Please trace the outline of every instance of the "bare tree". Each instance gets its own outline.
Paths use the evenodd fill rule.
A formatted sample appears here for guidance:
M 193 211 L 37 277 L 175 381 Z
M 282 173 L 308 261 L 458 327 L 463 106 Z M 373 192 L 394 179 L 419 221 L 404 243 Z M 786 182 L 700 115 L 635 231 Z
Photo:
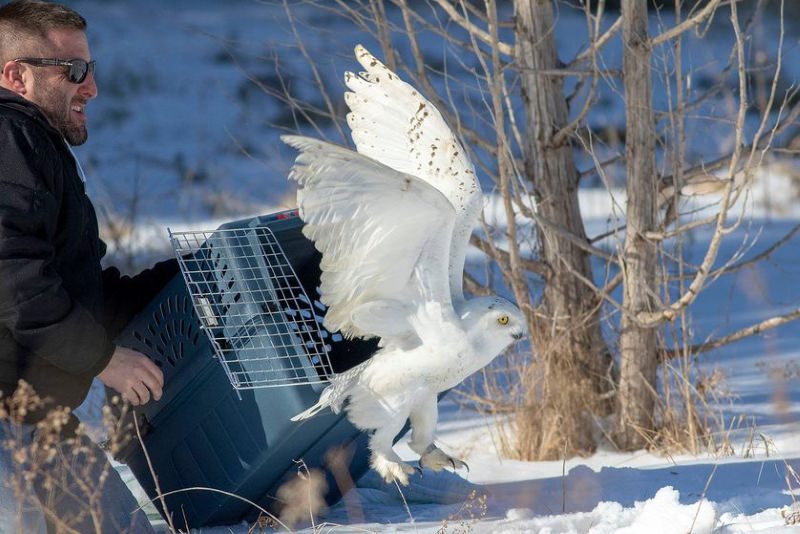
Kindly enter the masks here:
M 656 333 L 650 325 L 642 325 L 638 320 L 638 313 L 652 311 L 654 307 L 653 297 L 657 291 L 657 244 L 647 236 L 657 228 L 657 192 L 655 142 L 656 136 L 652 104 L 651 42 L 648 36 L 648 20 L 647 3 L 640 0 L 622 0 L 623 35 L 623 74 L 626 102 L 626 140 L 625 147 L 627 196 L 625 240 L 622 255 L 622 270 L 624 279 L 623 312 L 621 320 L 620 351 L 621 368 L 618 394 L 616 443 L 622 448 L 642 447 L 645 443 L 641 431 L 654 429 L 654 399 L 651 393 L 654 389 L 656 377 Z
M 379 42 L 386 64 L 423 91 L 460 135 L 482 174 L 496 186 L 502 218 L 485 220 L 484 231 L 472 240 L 492 265 L 483 277 L 467 275 L 467 290 L 480 294 L 490 285 L 507 287 L 527 314 L 532 335 L 532 351 L 512 383 L 510 396 L 464 395 L 488 409 L 512 414 L 518 441 L 507 448 L 520 458 L 535 459 L 592 452 L 600 430 L 620 448 L 631 449 L 653 444 L 665 418 L 658 408 L 668 403 L 658 396 L 657 367 L 673 359 L 683 359 L 682 400 L 687 415 L 675 424 L 696 425 L 698 392 L 687 370 L 694 355 L 798 318 L 798 310 L 700 344 L 691 343 L 691 306 L 709 282 L 761 259 L 791 240 L 797 228 L 757 257 L 743 261 L 744 248 L 720 265 L 720 245 L 742 219 L 730 223 L 730 208 L 743 197 L 768 152 L 793 126 L 800 113 L 800 103 L 789 105 L 797 89 L 779 87 L 783 33 L 773 54 L 776 64 L 760 100 L 757 131 L 747 138 L 743 120 L 750 109 L 745 41 L 764 2 L 759 0 L 742 25 L 737 1 L 708 0 L 684 9 L 681 0 L 673 0 L 674 23 L 665 25 L 662 13 L 648 13 L 646 0 L 623 0 L 618 17 L 606 12 L 606 1 L 514 0 L 510 9 L 497 1 L 435 0 L 414 3 L 403 0 L 336 1 L 315 3 L 317 10 L 344 17 Z M 722 10 L 728 15 L 734 45 L 714 83 L 700 91 L 688 91 L 690 74 L 681 62 L 684 35 L 694 31 L 697 38 Z M 300 20 L 285 0 L 289 24 L 324 96 L 316 107 L 281 91 L 271 91 L 304 120 L 295 126 L 345 136 L 342 126 L 326 129 L 323 120 L 341 125 L 340 97 L 327 94 L 317 63 L 301 39 Z M 595 176 L 618 202 L 611 184 L 614 173 L 626 183 L 626 200 L 617 205 L 623 221 L 607 233 L 588 238 L 578 200 L 580 181 Z M 733 131 L 731 152 L 688 157 L 685 125 L 690 114 L 705 113 L 704 103 L 722 97 L 735 103 L 733 117 L 721 116 L 720 138 Z M 585 18 L 585 47 L 568 62 L 560 60 L 556 44 L 557 10 L 575 9 Z M 620 135 L 602 138 L 590 123 L 602 89 L 623 99 L 626 121 Z M 682 238 L 699 227 L 711 227 L 711 237 L 700 264 L 691 263 L 683 255 Z M 716 213 L 700 219 L 683 214 L 688 196 L 717 194 Z M 653 78 L 658 74 L 666 88 L 666 110 L 654 107 Z M 609 43 L 622 45 L 622 71 L 609 66 Z M 423 53 L 424 43 L 440 42 L 445 61 L 434 61 Z M 654 16 L 659 16 L 660 34 L 647 34 Z M 664 343 L 668 329 L 679 333 L 670 347 Z M 693 444 L 703 429 L 691 428 Z M 604 424 L 613 411 L 613 429 Z
M 586 417 L 601 410 L 603 393 L 613 389 L 611 377 L 612 360 L 600 330 L 600 300 L 597 293 L 582 280 L 592 279 L 589 252 L 578 244 L 587 240 L 578 202 L 579 175 L 575 165 L 570 131 L 577 124 L 569 124 L 567 101 L 564 97 L 563 77 L 549 74 L 558 68 L 552 3 L 515 0 L 514 5 L 516 47 L 515 56 L 521 82 L 521 95 L 527 128 L 522 148 L 525 180 L 535 200 L 536 213 L 526 209 L 528 216 L 548 222 L 538 234 L 539 261 L 547 266 L 546 282 L 539 306 L 530 315 L 532 340 L 544 369 L 540 387 L 527 387 L 531 397 L 524 404 L 537 407 L 539 423 L 530 427 L 527 442 L 531 443 L 533 455 L 537 457 L 557 457 L 566 449 L 569 453 L 593 451 L 593 425 Z M 503 196 L 522 205 L 527 206 L 518 195 L 503 190 Z M 507 209 L 506 214 L 513 218 L 514 209 Z M 513 273 L 518 285 L 523 278 Z M 521 291 L 514 289 L 518 300 Z

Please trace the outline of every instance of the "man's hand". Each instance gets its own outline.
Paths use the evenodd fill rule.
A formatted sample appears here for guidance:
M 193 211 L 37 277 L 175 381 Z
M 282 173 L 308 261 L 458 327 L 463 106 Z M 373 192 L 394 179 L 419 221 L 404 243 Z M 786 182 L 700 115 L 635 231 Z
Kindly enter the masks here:
M 117 391 L 128 401 L 135 406 L 146 404 L 152 398 L 157 401 L 161 398 L 163 385 L 163 374 L 156 364 L 142 353 L 125 347 L 117 346 L 107 366 L 98 376 L 103 383 Z

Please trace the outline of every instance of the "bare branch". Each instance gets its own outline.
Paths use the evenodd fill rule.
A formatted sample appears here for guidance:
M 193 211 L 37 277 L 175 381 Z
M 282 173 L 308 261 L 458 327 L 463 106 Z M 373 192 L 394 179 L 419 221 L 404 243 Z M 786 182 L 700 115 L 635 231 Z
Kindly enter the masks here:
M 657 46 L 666 42 L 697 26 L 714 13 L 722 0 L 711 0 L 707 5 L 693 16 L 685 20 L 681 23 L 658 35 L 651 39 L 651 43 L 653 47 Z
M 299 114 L 305 122 L 312 126 L 320 137 L 326 138 L 323 127 L 318 124 L 314 117 L 315 115 L 329 120 L 335 122 L 337 117 L 329 115 L 329 112 L 321 109 L 305 101 L 297 99 L 289 90 L 285 83 L 284 79 L 281 75 L 277 57 L 275 57 L 275 70 L 281 85 L 281 90 L 274 89 L 266 85 L 256 76 L 246 70 L 236 61 L 236 65 L 240 67 L 249 81 L 266 94 L 287 105 L 293 116 L 296 129 L 299 129 L 298 120 L 295 114 Z M 273 125 L 274 127 L 285 130 L 289 132 L 296 133 L 296 131 L 284 126 Z
M 774 75 L 772 81 L 769 98 L 764 109 L 762 117 L 758 130 L 753 137 L 752 147 L 747 163 L 746 167 L 751 168 L 756 155 L 758 146 L 761 138 L 767 125 L 769 115 L 768 110 L 771 109 L 776 97 L 778 83 L 782 66 L 784 37 L 785 28 L 783 15 L 784 11 L 784 0 L 781 0 L 780 35 L 779 35 L 777 55 L 777 62 Z M 774 127 L 769 138 L 770 140 L 764 148 L 760 150 L 760 156 L 758 160 L 760 164 L 775 134 L 775 128 Z M 780 111 L 783 112 L 783 105 Z
M 618 69 L 599 69 L 593 70 L 552 69 L 532 69 L 531 71 L 542 75 L 556 77 L 568 77 L 585 78 L 599 76 L 621 78 L 622 76 L 622 71 Z M 528 69 L 518 69 L 521 71 L 530 70 Z
M 731 5 L 731 20 L 735 35 L 738 63 L 739 85 L 739 106 L 736 123 L 736 140 L 735 149 L 729 167 L 729 175 L 731 179 L 727 182 L 716 220 L 716 228 L 710 242 L 702 263 L 689 286 L 678 300 L 658 311 L 646 312 L 638 312 L 637 321 L 643 326 L 656 326 L 662 322 L 674 319 L 678 313 L 690 305 L 696 298 L 704 285 L 718 254 L 723 237 L 727 232 L 725 225 L 727 214 L 734 195 L 734 176 L 742 154 L 744 131 L 744 123 L 747 107 L 747 92 L 744 53 L 744 40 L 739 23 L 735 0 Z
M 489 21 L 491 52 L 491 72 L 481 57 L 481 62 L 488 78 L 491 98 L 491 109 L 496 135 L 499 180 L 500 190 L 507 222 L 508 244 L 508 263 L 511 276 L 508 280 L 520 308 L 528 312 L 532 312 L 531 298 L 527 282 L 521 268 L 521 259 L 517 234 L 517 225 L 514 214 L 514 206 L 512 200 L 512 169 L 510 164 L 511 153 L 505 130 L 505 110 L 503 98 L 503 74 L 499 56 L 501 44 L 499 40 L 497 14 L 495 0 L 486 0 L 486 9 Z
M 624 155 L 619 154 L 604 161 L 596 163 L 596 165 L 586 169 L 586 170 L 580 172 L 579 179 L 598 174 L 599 170 L 624 160 Z
M 391 30 L 389 20 L 386 15 L 385 6 L 383 0 L 370 0 L 369 5 L 373 14 L 372 18 L 377 28 L 376 32 L 381 45 L 381 49 L 385 52 L 392 49 L 391 40 Z M 397 68 L 394 54 L 384 54 L 386 66 L 391 70 L 396 72 Z
M 498 400 L 484 395 L 474 394 L 466 392 L 463 388 L 456 388 L 452 390 L 451 395 L 456 396 L 453 400 L 456 404 L 462 407 L 466 407 L 483 411 L 483 413 L 500 414 L 509 414 L 513 413 L 518 409 L 516 405 L 512 403 Z
M 624 280 L 623 272 L 620 272 L 616 275 L 602 288 L 598 288 L 594 282 L 573 269 L 570 269 L 570 273 L 593 291 L 595 292 L 599 302 L 605 301 L 622 314 L 624 315 L 628 314 L 622 304 L 612 298 L 611 294 L 615 288 L 619 286 Z M 565 265 L 568 269 L 570 267 Z
M 603 250 L 593 246 L 586 240 L 582 239 L 567 229 L 554 223 L 538 214 L 523 203 L 517 204 L 517 206 L 525 217 L 533 220 L 541 226 L 544 226 L 568 240 L 575 245 L 589 253 L 604 259 L 609 262 L 618 263 L 618 259 L 611 254 Z
M 590 48 L 582 52 L 571 61 L 568 67 L 572 67 L 576 64 L 586 60 L 593 56 L 601 48 L 622 28 L 623 19 L 620 16 L 605 33 L 596 40 Z
M 714 223 L 718 219 L 716 214 L 705 218 L 687 223 L 667 232 L 651 232 L 647 234 L 648 239 L 656 241 L 662 241 L 701 227 Z
M 591 71 L 595 73 L 592 77 L 591 85 L 582 108 L 572 121 L 554 134 L 552 144 L 555 146 L 561 146 L 568 138 L 572 136 L 588 114 L 593 105 L 598 82 L 599 78 L 596 52 L 597 48 L 593 40 L 599 31 L 599 22 L 602 16 L 604 2 L 599 2 L 596 15 L 594 29 L 591 25 L 590 5 L 588 2 L 585 9 L 588 24 L 593 41 L 590 47 L 592 51 L 591 58 Z
M 508 57 L 514 57 L 514 47 L 495 38 L 496 36 L 488 33 L 471 22 L 465 17 L 447 0 L 434 0 L 437 5 L 455 22 L 476 38 L 494 48 L 499 52 Z
M 671 199 L 673 209 L 667 209 L 664 216 L 663 228 L 669 226 L 673 219 L 677 220 L 679 216 L 678 209 L 679 196 L 682 190 L 684 180 L 683 167 L 686 146 L 685 127 L 686 113 L 684 95 L 684 79 L 682 55 L 683 45 L 682 34 L 675 39 L 674 47 L 675 75 L 675 90 L 676 108 L 672 110 L 672 99 L 670 94 L 668 100 L 670 104 L 670 122 L 674 131 L 673 164 L 675 171 L 673 192 Z M 675 0 L 676 8 L 676 23 L 680 24 L 682 0 Z M 683 243 L 679 240 L 678 247 L 682 250 Z M 679 269 L 683 270 L 683 264 L 679 261 Z M 669 83 L 666 89 L 671 92 Z M 682 251 L 679 251 L 678 255 L 682 257 Z M 659 196 L 663 193 L 659 190 Z M 681 292 L 685 288 L 681 287 Z
M 624 274 L 620 271 L 599 290 L 599 294 L 603 299 L 607 300 L 613 304 L 618 308 L 621 309 L 621 305 L 614 301 L 610 299 L 610 295 L 624 280 Z
M 458 39 L 450 32 L 448 32 L 446 26 L 439 24 L 432 24 L 429 20 L 422 16 L 413 9 L 410 9 L 408 14 L 413 21 L 420 25 L 420 27 L 444 39 L 449 43 L 464 49 L 464 50 L 478 54 L 482 54 L 485 52 L 478 50 L 473 50 L 472 46 L 469 41 L 465 41 Z M 405 0 L 389 0 L 395 5 L 402 8 L 405 4 Z M 467 10 L 472 11 L 472 8 L 468 6 Z M 345 0 L 336 0 L 340 2 Z
M 770 257 L 773 253 L 791 240 L 800 229 L 800 223 L 797 223 L 787 234 L 760 253 L 753 257 L 734 264 L 723 267 L 710 273 L 710 278 L 718 278 L 719 276 L 732 274 L 754 265 Z M 692 275 L 695 273 L 688 273 L 687 274 Z
M 712 173 L 731 164 L 733 153 L 708 162 L 703 162 L 682 172 L 687 177 L 684 183 L 689 184 L 706 180 L 712 177 Z M 755 150 L 764 150 L 775 137 L 793 126 L 797 126 L 797 122 L 800 117 L 800 101 L 798 101 L 785 116 L 783 120 L 774 125 L 771 135 L 766 140 L 762 138 L 758 144 L 750 144 L 743 147 L 743 152 L 751 152 Z M 665 175 L 660 180 L 660 195 L 662 199 L 669 199 L 672 195 L 670 188 L 674 187 L 675 175 Z M 689 191 L 681 194 L 687 196 L 693 196 L 697 194 L 706 194 L 704 189 L 696 193 Z M 722 183 L 727 179 L 721 178 L 713 178 Z M 710 192 L 719 191 L 723 187 L 719 187 Z
M 336 117 L 335 108 L 319 73 L 316 62 L 311 58 L 306 49 L 304 41 L 298 33 L 292 12 L 287 0 L 284 0 L 283 3 L 286 14 L 289 21 L 293 36 L 301 53 L 311 70 L 316 84 L 325 102 L 328 113 L 331 117 Z M 347 139 L 347 135 L 345 134 L 339 121 L 335 120 L 333 122 L 342 139 Z
M 721 338 L 688 347 L 688 351 L 692 354 L 698 354 L 719 348 L 740 340 L 762 333 L 793 321 L 800 318 L 800 307 L 791 312 L 783 315 L 772 317 L 754 325 L 737 331 Z M 662 356 L 667 359 L 671 359 L 676 357 L 685 349 L 674 349 L 662 352 Z
M 482 239 L 473 233 L 470 238 L 470 244 L 474 246 L 497 261 L 507 265 L 510 263 L 510 254 L 507 252 Z M 536 274 L 547 280 L 552 274 L 549 266 L 541 262 L 520 257 L 519 261 L 521 266 L 526 270 Z
M 494 294 L 493 290 L 485 285 L 479 282 L 471 275 L 468 272 L 464 271 L 464 286 L 467 292 L 474 295 L 481 296 L 489 296 Z

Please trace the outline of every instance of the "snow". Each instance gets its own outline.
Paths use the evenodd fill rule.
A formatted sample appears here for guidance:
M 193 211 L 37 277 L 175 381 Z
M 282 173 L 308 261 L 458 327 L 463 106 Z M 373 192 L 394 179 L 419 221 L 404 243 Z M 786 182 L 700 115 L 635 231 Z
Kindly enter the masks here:
M 466 459 L 470 472 L 425 474 L 400 491 L 368 475 L 339 503 L 314 521 L 320 531 L 527 533 L 684 533 L 797 532 L 783 516 L 800 511 L 794 504 L 800 482 L 800 326 L 791 324 L 702 356 L 697 365 L 704 373 L 722 369 L 730 396 L 713 405 L 732 427 L 718 437 L 731 443 L 733 454 L 710 451 L 695 455 L 660 456 L 645 452 L 619 453 L 603 447 L 590 457 L 554 462 L 523 462 L 501 458 L 496 446 L 497 420 L 459 407 L 448 397 L 440 406 L 439 442 L 443 448 Z M 167 227 L 177 230 L 212 229 L 227 220 L 276 211 L 292 204 L 284 175 L 291 159 L 278 142 L 280 114 L 274 102 L 242 90 L 245 72 L 268 76 L 273 55 L 285 51 L 289 37 L 282 6 L 242 0 L 220 3 L 205 0 L 162 3 L 154 0 L 138 1 L 68 1 L 89 19 L 92 48 L 98 63 L 100 98 L 88 108 L 92 127 L 89 144 L 77 150 L 88 173 L 90 193 L 105 213 L 128 220 L 132 230 L 110 248 L 119 257 L 128 250 L 141 258 L 168 253 Z M 800 299 L 800 254 L 796 238 L 765 263 L 711 284 L 693 308 L 695 341 L 729 332 L 758 320 L 796 308 Z M 725 241 L 720 259 L 732 258 L 746 240 L 745 258 L 759 253 L 800 221 L 796 167 L 769 164 L 758 171 L 752 192 L 731 214 L 732 219 L 744 210 L 748 221 Z M 349 52 L 355 42 L 370 42 L 364 34 L 335 25 L 308 34 L 314 45 L 331 47 L 324 61 L 334 99 L 342 94 L 338 74 L 354 65 Z M 580 199 L 590 237 L 621 224 L 626 194 L 611 181 L 611 188 L 582 189 Z M 600 125 L 621 120 L 618 90 L 593 121 Z M 709 125 L 695 133 L 701 141 L 691 145 L 693 157 L 726 149 L 707 146 Z M 698 230 L 685 242 L 690 257 L 699 258 L 709 234 Z M 709 65 L 727 43 L 693 52 L 694 65 Z M 298 91 L 303 91 L 298 59 L 281 63 Z M 249 525 L 195 529 L 198 534 L 247 533 Z M 503 220 L 501 203 L 490 198 L 485 209 L 489 220 Z M 566 10 L 560 14 L 562 24 L 579 26 L 583 20 Z M 405 460 L 416 460 L 404 439 L 395 447 Z M 225 43 L 241 54 L 241 64 L 227 57 Z M 580 46 L 567 32 L 559 38 L 564 46 Z M 788 42 L 788 58 L 798 47 L 796 34 Z M 598 246 L 614 247 L 616 236 L 599 241 Z M 142 495 L 129 473 L 121 468 L 135 491 Z M 785 66 L 796 71 L 800 62 Z

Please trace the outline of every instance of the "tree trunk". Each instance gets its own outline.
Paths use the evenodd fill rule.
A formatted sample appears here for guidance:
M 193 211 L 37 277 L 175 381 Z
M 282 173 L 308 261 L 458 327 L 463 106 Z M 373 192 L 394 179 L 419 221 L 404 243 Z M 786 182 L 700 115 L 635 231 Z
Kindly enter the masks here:
M 537 378 L 537 388 L 527 388 L 531 397 L 525 401 L 531 408 L 527 424 L 519 424 L 520 441 L 529 441 L 529 457 L 547 459 L 590 452 L 595 448 L 590 414 L 603 411 L 602 393 L 611 389 L 610 375 L 612 360 L 600 329 L 598 296 L 574 274 L 592 280 L 592 274 L 588 254 L 573 243 L 545 227 L 538 229 L 541 258 L 551 269 L 540 306 L 533 320 L 532 338 L 538 360 L 543 364 L 543 375 Z M 539 215 L 582 239 L 586 237 L 578 202 L 578 177 L 570 140 L 555 146 L 554 137 L 557 131 L 568 123 L 568 110 L 561 77 L 547 75 L 541 72 L 557 68 L 557 55 L 554 37 L 553 6 L 551 0 L 515 0 L 516 41 L 516 59 L 521 76 L 523 101 L 527 126 L 527 143 L 524 156 L 526 177 L 532 184 Z
M 652 106 L 651 52 L 647 29 L 647 0 L 622 0 L 623 29 L 623 70 L 626 105 L 627 222 L 623 256 L 625 279 L 620 344 L 621 365 L 617 412 L 616 445 L 624 450 L 645 447 L 654 428 L 654 410 L 656 379 L 656 329 L 640 327 L 636 320 L 637 314 L 653 310 L 653 295 L 657 295 L 658 289 L 656 282 L 657 246 L 646 237 L 646 233 L 655 229 L 657 221 L 657 179 L 655 163 L 655 127 Z

